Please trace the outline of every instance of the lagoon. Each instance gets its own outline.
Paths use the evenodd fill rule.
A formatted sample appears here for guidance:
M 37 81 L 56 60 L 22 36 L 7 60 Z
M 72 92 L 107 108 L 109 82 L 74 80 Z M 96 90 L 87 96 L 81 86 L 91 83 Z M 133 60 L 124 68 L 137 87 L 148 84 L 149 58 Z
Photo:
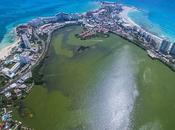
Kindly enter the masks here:
M 43 66 L 40 71 L 44 74 L 44 84 L 40 86 L 34 86 L 31 93 L 22 102 L 23 106 L 28 112 L 30 116 L 21 116 L 17 108 L 14 115 L 16 119 L 21 120 L 24 124 L 37 130 L 127 130 L 172 130 L 175 126 L 174 122 L 175 118 L 174 110 L 175 94 L 174 79 L 175 73 L 158 61 L 153 61 L 147 56 L 146 52 L 129 42 L 115 35 L 111 34 L 109 38 L 97 38 L 84 41 L 82 40 L 76 39 L 75 34 L 81 31 L 81 27 L 73 26 L 64 28 L 56 32 L 53 36 L 49 52 L 49 56 L 45 61 Z M 84 51 L 81 53 L 77 53 L 76 50 L 81 45 L 90 47 L 89 49 Z

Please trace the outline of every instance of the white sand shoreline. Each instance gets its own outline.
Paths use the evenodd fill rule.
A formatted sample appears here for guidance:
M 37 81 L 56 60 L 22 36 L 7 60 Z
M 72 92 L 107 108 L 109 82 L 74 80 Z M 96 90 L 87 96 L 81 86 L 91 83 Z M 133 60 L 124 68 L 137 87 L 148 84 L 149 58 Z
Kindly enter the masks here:
M 123 10 L 120 14 L 120 17 L 123 18 L 124 22 L 125 22 L 131 25 L 132 26 L 136 26 L 140 29 L 144 30 L 141 26 L 134 22 L 128 15 L 128 14 L 132 12 L 139 11 L 138 9 L 134 7 L 124 6 L 123 5 Z M 164 39 L 162 38 L 147 31 L 146 30 L 147 34 L 148 34 L 152 36 L 154 38 L 160 41 L 160 42 Z
M 14 47 L 16 47 L 20 40 L 19 38 L 16 38 L 15 42 L 10 45 L 6 46 L 2 48 L 0 48 L 0 60 L 5 60 L 6 57 L 10 55 L 11 51 Z
M 141 29 L 144 30 L 144 29 L 133 21 L 128 15 L 128 14 L 132 12 L 139 11 L 137 8 L 133 7 L 125 6 L 121 6 L 123 7 L 123 11 L 119 14 L 120 16 L 124 21 L 125 22 L 132 26 L 136 26 Z M 7 56 L 9 56 L 12 49 L 13 48 L 16 46 L 17 46 L 17 44 L 20 40 L 16 35 L 16 39 L 15 42 L 7 46 L 0 48 L 0 60 L 4 60 Z M 164 39 L 151 33 L 146 31 L 147 33 L 148 34 L 152 36 L 154 38 L 159 39 L 157 40 L 161 41 Z
M 127 15 L 132 12 L 138 11 L 137 8 L 133 7 L 123 6 L 123 10 L 120 14 L 120 15 L 123 19 L 124 21 L 129 23 L 130 25 L 140 27 L 138 28 L 142 28 L 140 26 L 133 21 L 132 22 L 131 18 Z
M 0 60 L 5 60 L 5 58 L 9 56 L 11 52 L 12 48 L 16 47 L 19 42 L 20 42 L 20 38 L 16 35 L 16 30 L 15 32 L 16 28 L 15 27 L 11 29 L 9 33 L 8 31 L 5 35 L 4 39 L 1 41 L 2 45 L 0 47 Z M 11 42 L 4 40 L 5 38 L 10 37 L 11 37 L 12 34 L 13 36 L 13 42 Z

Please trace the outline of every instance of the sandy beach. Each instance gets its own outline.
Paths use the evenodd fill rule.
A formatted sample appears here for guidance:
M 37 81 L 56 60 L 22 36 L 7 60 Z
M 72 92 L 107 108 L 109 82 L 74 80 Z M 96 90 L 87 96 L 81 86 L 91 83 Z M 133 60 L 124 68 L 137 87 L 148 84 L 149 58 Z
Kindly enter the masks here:
M 124 22 L 131 26 L 137 26 L 139 28 L 144 30 L 144 29 L 133 21 L 128 15 L 128 14 L 132 12 L 139 11 L 138 9 L 134 7 L 124 6 L 123 7 L 123 11 L 119 14 L 121 18 L 122 18 Z M 10 53 L 13 47 L 14 48 L 20 40 L 21 39 L 17 38 L 14 43 L 3 48 L 0 48 L 0 60 L 4 60 Z M 146 33 L 152 36 L 152 37 L 161 42 L 163 38 L 157 36 L 149 32 Z
M 132 22 L 131 18 L 128 17 L 128 14 L 132 12 L 138 11 L 137 8 L 133 7 L 123 6 L 123 10 L 120 14 L 120 15 L 123 19 L 123 20 L 133 26 L 138 26 L 136 27 L 142 28 L 140 26 L 133 21 Z
M 124 22 L 125 22 L 132 26 L 136 26 L 141 29 L 144 30 L 141 26 L 137 24 L 132 20 L 131 19 L 128 15 L 128 14 L 132 12 L 139 11 L 137 8 L 133 7 L 123 6 L 123 10 L 120 14 L 120 17 L 123 18 Z M 150 35 L 154 38 L 159 42 L 162 42 L 163 38 L 160 37 L 153 34 L 149 32 L 146 33 Z
M 20 40 L 21 39 L 17 38 L 14 43 L 10 45 L 0 49 L 0 60 L 4 60 L 7 56 L 9 56 L 12 49 L 13 47 L 14 49 L 15 45 L 16 47 L 19 42 Z

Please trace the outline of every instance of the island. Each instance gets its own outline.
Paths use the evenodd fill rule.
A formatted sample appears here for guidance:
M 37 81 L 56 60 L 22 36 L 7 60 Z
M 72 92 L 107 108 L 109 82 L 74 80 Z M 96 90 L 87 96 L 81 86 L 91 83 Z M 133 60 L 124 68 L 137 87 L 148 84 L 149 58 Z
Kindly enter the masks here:
M 118 3 L 108 2 L 100 2 L 100 8 L 82 14 L 74 13 L 76 14 L 59 13 L 54 16 L 50 17 L 40 17 L 32 20 L 27 23 L 19 25 L 16 28 L 17 39 L 14 44 L 3 49 L 0 53 L 0 73 L 1 78 L 0 82 L 1 106 L 1 124 L 0 128 L 5 129 L 22 129 L 20 130 L 32 129 L 23 126 L 22 122 L 14 120 L 11 114 L 12 108 L 16 103 L 19 99 L 23 99 L 31 90 L 34 84 L 41 84 L 43 75 L 38 72 L 38 68 L 42 65 L 45 58 L 47 58 L 48 48 L 50 47 L 50 43 L 53 33 L 58 30 L 65 27 L 70 26 L 77 25 L 82 27 L 83 31 L 79 34 L 75 34 L 75 37 L 84 40 L 93 38 L 98 37 L 109 37 L 111 33 L 117 35 L 142 48 L 143 48 L 152 59 L 156 59 L 162 62 L 169 67 L 174 71 L 175 69 L 175 44 L 169 41 L 164 38 L 157 36 L 145 30 L 141 27 L 132 21 L 128 16 L 129 12 L 137 10 L 135 7 L 131 7 L 123 5 Z M 76 49 L 76 51 L 78 54 L 90 48 L 83 45 Z

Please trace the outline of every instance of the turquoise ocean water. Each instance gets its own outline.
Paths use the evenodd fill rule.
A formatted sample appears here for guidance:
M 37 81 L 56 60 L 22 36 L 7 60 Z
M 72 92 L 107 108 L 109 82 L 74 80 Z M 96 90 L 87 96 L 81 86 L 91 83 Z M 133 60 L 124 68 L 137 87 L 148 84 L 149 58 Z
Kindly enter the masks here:
M 125 2 L 124 3 L 135 6 L 140 9 L 138 10 L 140 11 L 131 13 L 129 15 L 133 21 L 140 25 L 144 28 L 159 35 L 167 38 L 173 42 L 174 41 L 175 41 L 175 2 L 174 0 L 125 0 Z
M 28 20 L 41 16 L 46 16 L 53 15 L 58 12 L 85 12 L 85 11 L 97 8 L 99 5 L 97 1 L 98 0 L 1 0 L 0 3 L 0 20 L 0 48 L 1 48 L 10 44 L 13 42 L 13 31 L 12 31 L 15 26 L 21 23 L 27 22 Z M 140 9 L 142 9 L 138 12 L 131 13 L 129 14 L 130 18 L 140 25 L 146 29 L 157 34 L 162 36 L 166 36 L 168 38 L 173 41 L 175 40 L 175 8 L 174 10 L 175 5 L 175 1 L 173 0 L 155 0 L 157 1 L 149 0 L 117 0 L 121 3 L 127 4 L 128 5 L 135 6 Z M 116 1 L 114 0 L 108 0 L 111 1 Z
M 13 43 L 14 37 L 14 27 L 18 25 L 19 24 L 24 23 L 34 18 L 38 17 L 55 15 L 56 13 L 61 12 L 75 13 L 76 12 L 80 13 L 84 12 L 88 10 L 94 9 L 98 7 L 98 5 L 96 1 L 92 1 L 88 0 L 89 1 L 79 0 L 1 0 L 0 3 L 0 48 L 1 48 L 10 44 Z

